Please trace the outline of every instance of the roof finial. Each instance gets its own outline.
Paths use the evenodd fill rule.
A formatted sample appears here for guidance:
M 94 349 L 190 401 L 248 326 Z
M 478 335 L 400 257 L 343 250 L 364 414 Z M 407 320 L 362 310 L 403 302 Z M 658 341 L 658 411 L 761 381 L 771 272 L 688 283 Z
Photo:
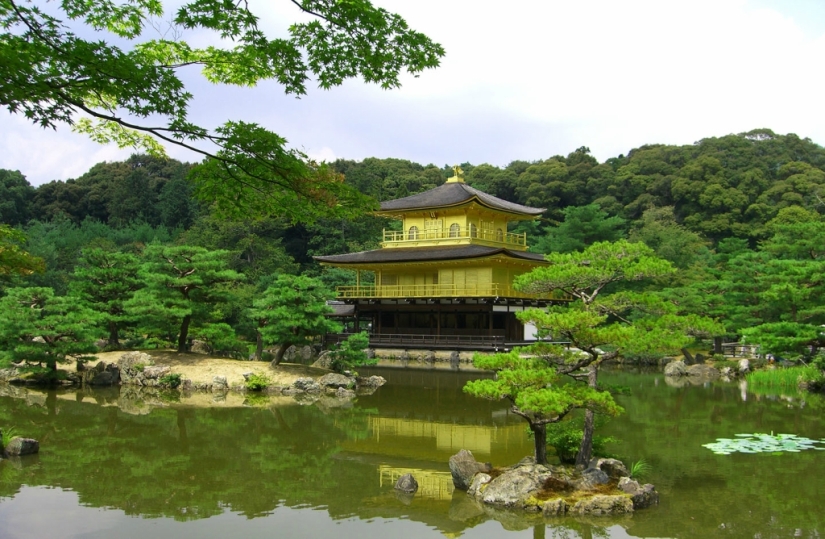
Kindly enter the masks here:
M 446 181 L 448 183 L 464 183 L 464 172 L 458 164 L 453 166 L 454 175 Z

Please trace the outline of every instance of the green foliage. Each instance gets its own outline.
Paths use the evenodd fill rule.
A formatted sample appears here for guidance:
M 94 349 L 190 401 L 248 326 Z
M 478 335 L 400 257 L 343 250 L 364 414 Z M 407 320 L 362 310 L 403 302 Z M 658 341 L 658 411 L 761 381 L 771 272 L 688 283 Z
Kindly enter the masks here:
M 822 383 L 825 378 L 821 369 L 817 365 L 809 364 L 809 365 L 753 371 L 746 376 L 749 385 L 752 385 L 755 389 L 778 388 L 784 388 L 793 389 L 798 387 L 803 383 Z
M 401 17 L 371 5 L 368 1 L 346 2 L 307 0 L 293 3 L 309 19 L 290 25 L 286 35 L 270 39 L 260 29 L 257 15 L 246 6 L 195 0 L 178 6 L 168 25 L 171 38 L 158 37 L 154 21 L 166 19 L 161 1 L 135 2 L 117 6 L 101 0 L 85 2 L 65 2 L 47 11 L 35 3 L 0 6 L 0 51 L 5 69 L 0 86 L 0 100 L 11 113 L 21 113 L 30 121 L 45 128 L 67 123 L 96 141 L 140 148 L 155 157 L 164 155 L 163 143 L 180 145 L 206 156 L 208 161 L 193 175 L 199 196 L 224 212 L 282 213 L 293 219 L 345 213 L 350 202 L 364 198 L 297 152 L 286 148 L 286 140 L 254 124 L 228 121 L 213 131 L 192 123 L 188 115 L 191 95 L 180 74 L 189 66 L 200 66 L 205 78 L 213 83 L 246 86 L 273 79 L 291 94 L 302 95 L 311 76 L 326 90 L 354 77 L 389 88 L 398 87 L 403 72 L 415 74 L 438 65 L 444 49 L 419 32 L 412 31 Z M 200 49 L 184 39 L 202 42 L 205 36 L 210 45 Z M 152 209 L 135 206 L 125 197 L 126 207 L 140 211 Z M 136 176 L 136 187 L 144 180 Z
M 145 249 L 139 274 L 147 287 L 137 292 L 125 305 L 128 314 L 138 319 L 141 332 L 169 342 L 176 341 L 178 351 L 185 352 L 189 335 L 190 325 L 201 328 L 201 332 L 220 317 L 219 305 L 229 293 L 231 285 L 244 279 L 242 275 L 228 268 L 228 251 L 214 251 L 192 246 L 165 246 L 154 244 Z
M 0 363 L 23 362 L 29 370 L 37 370 L 44 366 L 50 374 L 55 377 L 58 364 L 72 360 L 84 360 L 86 355 L 97 351 L 94 342 L 97 336 L 93 328 L 100 322 L 100 314 L 81 305 L 72 298 L 55 296 L 52 290 L 47 288 L 13 288 L 6 291 L 7 295 L 0 299 Z
M 312 338 L 322 335 L 327 332 L 336 332 L 340 330 L 340 325 L 326 317 L 332 310 L 325 302 L 334 296 L 319 280 L 305 276 L 282 275 L 260 296 L 253 301 L 253 307 L 247 311 L 247 316 L 256 323 L 259 336 L 258 358 L 264 344 L 279 344 L 274 363 L 279 364 L 288 346 L 309 344 Z
M 0 277 L 13 274 L 18 274 L 27 275 L 34 272 L 43 271 L 44 267 L 43 260 L 37 257 L 32 255 L 23 249 L 25 242 L 25 236 L 20 232 L 4 224 L 0 223 Z
M 590 204 L 585 206 L 569 206 L 563 210 L 564 220 L 557 228 L 545 228 L 545 234 L 532 246 L 531 251 L 544 253 L 555 252 L 565 253 L 580 250 L 595 242 L 607 242 L 619 240 L 625 235 L 625 220 L 617 216 L 610 216 L 605 212 L 601 210 L 599 204 Z
M 365 332 L 351 335 L 339 344 L 334 346 L 330 351 L 331 369 L 342 374 L 347 371 L 353 372 L 357 367 L 368 366 L 377 364 L 377 359 L 369 359 L 365 350 L 369 347 L 369 335 Z
M 265 389 L 271 382 L 269 378 L 264 374 L 253 373 L 249 375 L 246 379 L 245 384 L 246 389 L 250 391 L 261 391 Z
M 548 425 L 547 432 L 547 445 L 553 448 L 560 462 L 569 464 L 575 463 L 577 455 L 581 446 L 584 433 L 579 423 L 569 420 Z M 594 454 L 605 456 L 605 449 L 607 444 L 616 442 L 615 438 L 607 436 L 597 436 L 593 437 L 593 450 Z
M 2 438 L 0 438 L 0 450 L 9 444 L 11 440 L 17 436 L 15 427 L 10 427 L 2 429 Z M 2 451 L 0 451 L 0 456 L 2 456 Z
M 629 468 L 630 477 L 636 479 L 640 479 L 645 477 L 649 475 L 652 471 L 652 467 L 645 459 L 640 459 L 632 463 L 630 469 Z
M 161 377 L 158 381 L 161 386 L 168 387 L 174 389 L 180 386 L 182 382 L 182 378 L 181 374 L 175 373 L 171 373 Z

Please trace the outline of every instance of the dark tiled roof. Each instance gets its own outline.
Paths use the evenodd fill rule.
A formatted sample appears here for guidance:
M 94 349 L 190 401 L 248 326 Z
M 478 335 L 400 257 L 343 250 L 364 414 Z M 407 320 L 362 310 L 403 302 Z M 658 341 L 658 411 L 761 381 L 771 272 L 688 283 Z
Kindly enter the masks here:
M 313 257 L 318 261 L 323 263 L 338 264 L 393 263 L 452 260 L 457 259 L 466 259 L 486 257 L 501 254 L 514 258 L 537 261 L 544 261 L 544 257 L 540 254 L 479 245 L 460 245 L 455 246 L 418 247 L 410 248 L 389 248 L 345 254 Z
M 521 205 L 503 200 L 478 190 L 464 183 L 457 182 L 453 183 L 446 183 L 433 189 L 414 195 L 398 199 L 382 202 L 380 206 L 380 212 L 434 208 L 455 205 L 470 201 L 475 197 L 483 204 L 491 208 L 512 213 L 527 215 L 539 215 L 544 212 L 545 208 L 535 208 Z

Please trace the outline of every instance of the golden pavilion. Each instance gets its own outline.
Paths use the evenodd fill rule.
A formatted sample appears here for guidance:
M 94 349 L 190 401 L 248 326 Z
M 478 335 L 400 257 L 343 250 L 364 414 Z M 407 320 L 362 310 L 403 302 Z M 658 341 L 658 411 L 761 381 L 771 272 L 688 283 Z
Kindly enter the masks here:
M 537 219 L 546 210 L 512 203 L 487 194 L 466 184 L 461 169 L 454 166 L 454 175 L 439 187 L 408 197 L 382 202 L 376 215 L 399 219 L 403 225 L 401 231 L 384 231 L 380 249 L 346 254 L 314 257 L 322 264 L 356 271 L 356 285 L 337 288 L 337 315 L 354 317 L 356 331 L 369 326 L 371 345 L 395 345 L 405 347 L 467 349 L 499 348 L 535 339 L 535 328 L 523 325 L 514 314 L 528 307 L 540 307 L 565 300 L 522 293 L 512 288 L 513 278 L 546 263 L 541 254 L 528 252 L 526 234 L 508 233 L 508 222 Z M 370 272 L 373 278 L 367 280 L 362 272 Z

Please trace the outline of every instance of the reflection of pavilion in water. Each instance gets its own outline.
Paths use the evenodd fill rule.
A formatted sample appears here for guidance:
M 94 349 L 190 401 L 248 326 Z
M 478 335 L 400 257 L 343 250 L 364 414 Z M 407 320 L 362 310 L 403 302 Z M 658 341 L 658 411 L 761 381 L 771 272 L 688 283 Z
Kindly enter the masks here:
M 448 500 L 452 497 L 453 487 L 448 467 L 449 457 L 462 449 L 471 450 L 478 460 L 497 463 L 516 462 L 532 450 L 523 424 L 495 425 L 465 425 L 424 420 L 387 417 L 370 417 L 369 422 L 370 438 L 344 441 L 342 449 L 348 452 L 372 457 L 379 461 L 378 467 L 379 483 L 383 486 L 394 483 L 403 473 L 411 473 L 419 483 L 419 496 L 433 499 Z

